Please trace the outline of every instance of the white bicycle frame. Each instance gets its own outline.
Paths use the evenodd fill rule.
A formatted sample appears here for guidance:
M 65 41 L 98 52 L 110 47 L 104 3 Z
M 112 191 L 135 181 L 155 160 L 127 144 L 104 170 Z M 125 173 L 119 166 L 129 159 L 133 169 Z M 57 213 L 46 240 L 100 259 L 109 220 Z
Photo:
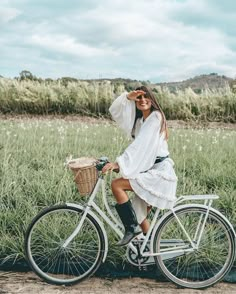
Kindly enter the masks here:
M 187 195 L 178 197 L 174 207 L 168 211 L 157 221 L 159 215 L 161 210 L 157 208 L 150 224 L 150 226 L 141 246 L 139 254 L 143 257 L 159 256 L 160 254 L 164 258 L 172 258 L 187 253 L 189 253 L 197 249 L 200 243 L 201 239 L 209 212 L 211 210 L 220 215 L 231 227 L 234 233 L 234 229 L 227 219 L 218 211 L 211 207 L 213 200 L 220 198 L 216 195 Z M 65 241 L 63 245 L 64 249 L 72 241 L 79 232 L 88 213 L 89 214 L 96 219 L 102 230 L 105 238 L 105 252 L 103 261 L 105 261 L 108 249 L 108 245 L 107 234 L 101 221 L 93 211 L 94 209 L 100 217 L 113 229 L 121 239 L 123 236 L 122 225 L 114 215 L 109 206 L 107 200 L 104 176 L 100 175 L 87 204 L 84 206 L 72 203 L 66 203 L 67 205 L 79 208 L 85 210 L 78 225 L 73 232 Z M 149 252 L 144 252 L 144 250 L 151 234 L 151 239 L 150 244 L 153 244 L 155 233 L 163 219 L 169 216 L 171 214 L 173 214 L 184 234 L 189 242 L 187 245 L 183 240 L 161 240 L 161 247 L 160 252 L 155 252 L 152 245 Z M 195 234 L 193 241 L 176 214 L 177 211 L 186 207 L 196 207 L 196 205 L 200 208 L 208 209 L 204 217 L 203 213 L 199 219 L 198 225 Z M 109 217 L 104 212 L 95 202 L 94 200 L 101 186 L 102 188 L 102 199 Z M 191 200 L 203 200 L 205 204 L 192 204 L 178 205 L 186 201 L 193 201 Z M 138 250 L 131 241 L 128 245 L 135 254 L 138 254 Z M 169 247 L 171 243 L 172 247 Z M 189 243 L 191 246 L 189 249 Z

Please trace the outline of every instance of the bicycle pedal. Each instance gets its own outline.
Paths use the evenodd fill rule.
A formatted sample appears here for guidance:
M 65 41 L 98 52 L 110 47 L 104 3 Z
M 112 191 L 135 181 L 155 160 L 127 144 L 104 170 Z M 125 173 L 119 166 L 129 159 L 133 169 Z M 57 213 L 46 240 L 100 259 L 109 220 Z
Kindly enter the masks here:
M 135 239 L 139 240 L 143 240 L 145 237 L 143 233 L 141 233 L 135 237 L 137 238 Z
M 143 243 L 143 239 L 136 239 L 136 238 L 132 240 L 133 245 L 136 246 L 141 245 Z

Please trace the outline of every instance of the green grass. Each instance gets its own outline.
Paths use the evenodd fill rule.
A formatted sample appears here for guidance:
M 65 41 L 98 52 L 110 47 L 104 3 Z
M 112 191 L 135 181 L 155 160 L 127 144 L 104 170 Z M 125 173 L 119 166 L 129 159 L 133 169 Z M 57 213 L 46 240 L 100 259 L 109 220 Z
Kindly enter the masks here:
M 1 230 L 0 257 L 5 258 L 13 258 L 17 260 L 23 258 L 23 234 L 32 218 L 45 206 L 67 201 L 84 202 L 87 197 L 80 197 L 73 181 L 73 175 L 63 164 L 66 157 L 71 153 L 73 157 L 88 156 L 100 157 L 106 155 L 113 161 L 125 148 L 128 144 L 127 140 L 115 125 L 107 121 L 100 121 L 90 124 L 78 121 L 48 120 L 0 120 L 0 226 Z M 191 194 L 217 193 L 221 198 L 213 204 L 225 214 L 235 227 L 236 223 L 236 134 L 236 130 L 210 129 L 176 129 L 170 129 L 169 149 L 172 157 L 175 162 L 175 167 L 178 178 L 177 195 Z M 107 262 L 114 263 L 119 262 L 123 257 L 124 249 L 120 249 L 115 246 L 116 240 L 115 235 L 108 228 L 109 238 L 109 250 Z M 107 176 L 108 185 L 112 179 L 111 176 Z M 111 192 L 108 197 L 112 198 Z

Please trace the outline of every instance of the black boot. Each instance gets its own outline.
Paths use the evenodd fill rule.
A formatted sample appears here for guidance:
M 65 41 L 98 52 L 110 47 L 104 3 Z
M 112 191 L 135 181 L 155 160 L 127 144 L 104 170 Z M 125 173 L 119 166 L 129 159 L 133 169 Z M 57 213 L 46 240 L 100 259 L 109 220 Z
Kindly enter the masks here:
M 142 231 L 138 224 L 135 212 L 130 201 L 130 200 L 122 204 L 116 204 L 115 207 L 118 214 L 125 228 L 125 234 L 122 240 L 121 240 L 116 244 L 119 246 L 123 246 L 128 244 L 135 236 L 139 235 Z

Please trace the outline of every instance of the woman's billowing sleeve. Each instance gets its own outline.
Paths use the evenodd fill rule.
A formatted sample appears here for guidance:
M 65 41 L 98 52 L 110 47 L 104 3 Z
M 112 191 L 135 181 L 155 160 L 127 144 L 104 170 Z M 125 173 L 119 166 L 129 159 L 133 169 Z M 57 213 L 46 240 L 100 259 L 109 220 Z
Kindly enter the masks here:
M 119 126 L 119 127 L 123 129 L 128 136 L 129 137 L 131 137 L 131 133 L 133 126 L 135 118 L 135 102 L 127 99 L 127 92 L 125 92 L 115 99 L 109 109 L 110 114 L 111 112 L 112 117 L 116 122 Z
M 128 179 L 135 179 L 140 172 L 144 172 L 151 168 L 155 161 L 159 143 L 160 139 L 160 126 L 161 128 L 160 119 L 161 119 L 156 112 L 149 115 L 152 117 L 148 117 L 142 126 L 138 135 L 135 139 L 127 148 L 121 156 L 117 157 L 116 160 L 120 168 L 120 172 L 123 178 Z

